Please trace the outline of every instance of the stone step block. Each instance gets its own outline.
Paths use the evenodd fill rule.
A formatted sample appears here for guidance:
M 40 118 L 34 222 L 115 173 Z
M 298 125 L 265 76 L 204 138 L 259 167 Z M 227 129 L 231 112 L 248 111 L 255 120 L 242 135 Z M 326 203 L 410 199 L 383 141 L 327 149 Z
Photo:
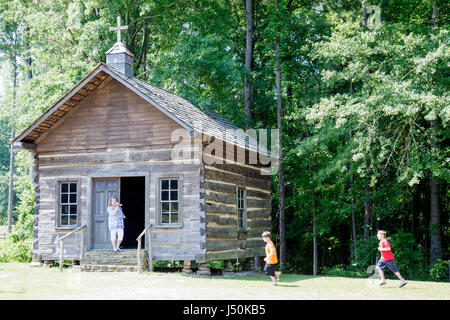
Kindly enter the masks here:
M 125 265 L 116 265 L 96 264 L 84 264 L 80 266 L 81 271 L 94 272 L 138 272 L 138 268 L 137 266 Z M 145 268 L 142 269 L 145 270 Z

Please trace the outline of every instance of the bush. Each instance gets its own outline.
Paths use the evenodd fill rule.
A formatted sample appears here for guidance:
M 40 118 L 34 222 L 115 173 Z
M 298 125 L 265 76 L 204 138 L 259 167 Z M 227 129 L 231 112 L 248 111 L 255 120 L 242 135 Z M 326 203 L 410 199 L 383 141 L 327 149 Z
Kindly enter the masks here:
M 223 269 L 224 267 L 224 262 L 221 260 L 217 261 L 213 261 L 209 262 L 209 264 L 210 268 L 215 269 Z
M 447 260 L 437 259 L 437 263 L 430 269 L 429 273 L 432 279 L 438 281 L 450 281 L 450 273 L 449 275 L 450 269 L 450 261 Z
M 378 250 L 377 249 L 378 245 L 378 241 L 375 235 L 366 240 L 361 239 L 356 242 L 356 249 L 355 253 L 356 257 L 356 260 L 352 262 L 354 269 L 362 273 L 366 273 L 369 267 L 375 264 L 377 259 Z
M 29 214 L 25 213 L 20 215 L 16 223 L 13 227 L 12 233 L 8 236 L 6 240 L 0 241 L 0 262 L 31 262 L 32 258 L 33 238 L 33 216 Z
M 15 243 L 10 235 L 6 240 L 0 242 L 0 262 L 13 262 L 11 261 L 20 262 L 31 262 L 32 254 L 32 250 L 33 240 L 32 238 L 19 241 Z
M 392 235 L 389 239 L 395 259 L 395 263 L 403 277 L 416 280 L 430 280 L 428 268 L 426 264 L 426 260 L 421 250 L 418 249 L 413 234 L 399 231 L 398 233 Z
M 154 260 L 153 263 L 153 267 L 160 268 L 179 268 L 184 266 L 184 265 L 183 261 L 175 260 Z
M 33 239 L 34 221 L 34 217 L 33 213 L 34 209 L 34 194 L 29 175 L 23 175 L 25 176 L 20 176 L 15 187 L 18 194 L 19 201 L 15 209 L 15 214 L 17 214 L 18 218 L 12 229 L 12 233 L 8 236 L 6 240 L 0 242 L 0 262 L 8 262 L 12 261 L 21 262 L 31 262 L 32 258 Z
M 153 267 L 162 268 L 180 268 L 184 267 L 184 261 L 180 260 L 168 260 L 164 261 L 157 260 L 153 261 Z M 210 261 L 209 264 L 210 268 L 217 269 L 223 269 L 224 265 L 223 261 Z M 193 261 L 191 263 L 191 268 L 198 268 L 198 263 L 197 263 Z
M 355 278 L 366 277 L 370 276 L 366 273 L 363 273 L 354 269 L 354 267 L 352 266 L 345 267 L 343 264 L 339 264 L 330 268 L 326 267 L 322 267 L 322 274 L 326 276 L 350 277 Z

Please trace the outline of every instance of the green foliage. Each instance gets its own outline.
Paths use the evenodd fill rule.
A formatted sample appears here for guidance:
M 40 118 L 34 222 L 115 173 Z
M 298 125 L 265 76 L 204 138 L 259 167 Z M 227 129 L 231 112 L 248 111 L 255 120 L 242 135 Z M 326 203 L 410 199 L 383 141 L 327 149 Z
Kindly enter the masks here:
M 448 260 L 437 259 L 437 263 L 430 269 L 430 276 L 431 276 L 433 280 L 440 281 L 449 281 L 450 283 L 450 273 L 449 275 L 450 269 L 450 261 Z
M 355 252 L 356 260 L 352 263 L 359 271 L 364 272 L 368 270 L 369 266 L 376 264 L 379 257 L 379 252 L 377 249 L 378 245 L 378 241 L 376 236 L 372 236 L 367 240 L 361 239 L 355 242 L 356 248 Z
M 154 261 L 153 262 L 153 266 L 157 268 L 181 268 L 184 266 L 184 262 L 180 260 L 169 260 L 165 261 L 161 260 L 156 260 Z M 223 261 L 211 261 L 210 263 L 209 261 L 209 266 L 214 269 L 223 269 Z M 194 262 L 191 263 L 191 268 L 197 268 L 198 264 Z
M 218 260 L 220 261 L 213 261 L 209 262 L 209 264 L 210 268 L 215 269 L 223 269 L 224 267 L 224 261 L 222 260 Z
M 33 234 L 34 218 L 30 211 L 32 207 L 28 207 L 22 201 L 18 208 L 24 211 L 20 211 L 17 221 L 13 226 L 12 233 L 8 236 L 6 240 L 0 241 L 0 262 L 9 262 L 13 261 L 22 262 L 31 262 L 33 242 Z M 25 195 L 26 193 L 21 194 L 19 195 Z
M 34 219 L 32 215 L 25 213 L 19 214 L 18 220 L 13 227 L 12 233 L 8 236 L 6 240 L 0 241 L 0 262 L 9 262 L 13 261 L 22 262 L 31 262 L 32 255 L 33 239 L 33 224 Z
M 29 238 L 24 240 L 18 241 L 14 241 L 14 239 L 9 239 L 0 241 L 0 262 L 10 262 L 14 261 L 19 262 L 31 262 L 32 253 L 32 249 L 33 239 Z
M 244 267 L 244 263 L 243 265 L 244 260 L 237 259 L 233 259 L 231 260 L 232 264 L 232 270 L 235 272 L 243 271 Z
M 0 261 L 3 262 L 15 261 L 20 262 L 30 262 L 32 257 L 33 238 L 34 218 L 33 212 L 34 210 L 34 192 L 31 185 L 30 176 L 26 174 L 29 157 L 27 153 L 22 151 L 17 154 L 18 162 L 17 173 L 20 174 L 15 182 L 15 189 L 17 193 L 17 198 L 18 202 L 14 212 L 17 219 L 12 229 L 12 233 L 4 241 L 0 241 Z M 25 156 L 28 160 L 21 158 Z
M 433 1 L 400 0 L 392 1 L 375 0 L 370 3 L 381 8 L 381 25 L 377 28 L 362 27 L 361 1 L 276 1 L 255 1 L 254 50 L 250 78 L 252 89 L 252 123 L 245 123 L 243 108 L 243 88 L 246 29 L 244 1 L 228 0 L 80 1 L 44 0 L 40 1 L 0 0 L 0 65 L 4 90 L 0 90 L 0 224 L 6 223 L 8 200 L 9 165 L 9 144 L 12 127 L 18 133 L 58 100 L 96 65 L 105 59 L 105 53 L 117 39 L 108 28 L 114 24 L 118 11 L 129 28 L 123 35 L 123 40 L 134 55 L 134 75 L 182 96 L 206 111 L 215 110 L 241 127 L 276 128 L 275 39 L 279 37 L 282 81 L 284 164 L 285 168 L 287 269 L 304 273 L 312 273 L 312 217 L 315 212 L 319 265 L 326 274 L 364 276 L 378 254 L 376 237 L 360 240 L 365 227 L 373 234 L 377 227 L 395 231 L 390 237 L 399 268 L 407 277 L 420 279 L 428 277 L 430 218 L 428 178 L 433 174 L 438 180 L 442 223 L 443 260 L 449 259 L 448 244 L 450 233 L 448 213 L 450 172 L 449 161 L 449 57 L 448 24 L 450 11 L 442 9 L 432 29 Z M 14 235 L 6 241 L 11 246 L 2 251 L 2 257 L 28 259 L 32 230 L 33 192 L 30 182 L 31 161 L 27 152 L 17 151 L 14 172 Z M 278 240 L 278 175 L 273 177 L 272 218 L 274 241 Z M 364 226 L 364 203 L 370 203 L 372 222 Z M 27 79 L 26 53 L 31 55 L 33 78 Z M 354 212 L 357 241 L 352 243 L 352 214 Z M 156 265 L 181 267 L 180 262 L 155 262 Z M 444 268 L 435 268 L 431 275 L 437 279 Z M 234 269 L 241 270 L 241 261 L 234 261 Z M 221 267 L 220 262 L 212 262 L 210 266 Z M 16 74 L 17 88 L 12 85 Z
M 357 278 L 365 278 L 369 276 L 368 274 L 360 271 L 355 271 L 353 267 L 352 266 L 348 267 L 342 264 L 341 264 L 330 267 L 322 267 L 322 274 L 326 276 L 348 277 Z
M 389 237 L 389 240 L 394 254 L 396 266 L 399 268 L 401 274 L 405 277 L 411 279 L 424 280 L 428 280 L 428 267 L 422 252 L 418 246 L 414 237 L 411 233 L 402 232 L 398 232 Z
M 157 260 L 153 261 L 153 267 L 160 268 L 178 268 L 183 267 L 183 261 L 177 260 Z

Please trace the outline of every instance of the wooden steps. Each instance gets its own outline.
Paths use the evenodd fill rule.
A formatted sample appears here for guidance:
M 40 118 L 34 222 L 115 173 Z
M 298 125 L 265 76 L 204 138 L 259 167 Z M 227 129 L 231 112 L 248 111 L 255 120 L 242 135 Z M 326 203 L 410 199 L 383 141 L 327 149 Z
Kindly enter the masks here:
M 103 250 L 94 250 L 86 252 L 84 258 L 80 264 L 80 271 L 101 272 L 138 272 L 137 259 L 137 250 L 125 250 L 118 252 Z M 148 270 L 148 255 L 145 250 L 141 250 L 141 258 L 142 270 Z

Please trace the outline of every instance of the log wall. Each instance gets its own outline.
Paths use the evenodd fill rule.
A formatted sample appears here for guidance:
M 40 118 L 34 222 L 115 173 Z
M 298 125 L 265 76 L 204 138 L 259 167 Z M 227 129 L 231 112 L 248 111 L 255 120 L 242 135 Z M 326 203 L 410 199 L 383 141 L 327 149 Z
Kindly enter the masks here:
M 206 211 L 206 257 L 207 261 L 216 260 L 239 259 L 264 255 L 264 243 L 261 239 L 262 232 L 271 229 L 271 175 L 262 175 L 259 167 L 255 165 L 247 165 L 237 162 L 229 163 L 224 160 L 217 164 L 209 155 L 203 155 L 206 160 L 204 175 Z M 238 232 L 237 210 L 237 186 L 245 188 L 247 193 L 247 232 Z

